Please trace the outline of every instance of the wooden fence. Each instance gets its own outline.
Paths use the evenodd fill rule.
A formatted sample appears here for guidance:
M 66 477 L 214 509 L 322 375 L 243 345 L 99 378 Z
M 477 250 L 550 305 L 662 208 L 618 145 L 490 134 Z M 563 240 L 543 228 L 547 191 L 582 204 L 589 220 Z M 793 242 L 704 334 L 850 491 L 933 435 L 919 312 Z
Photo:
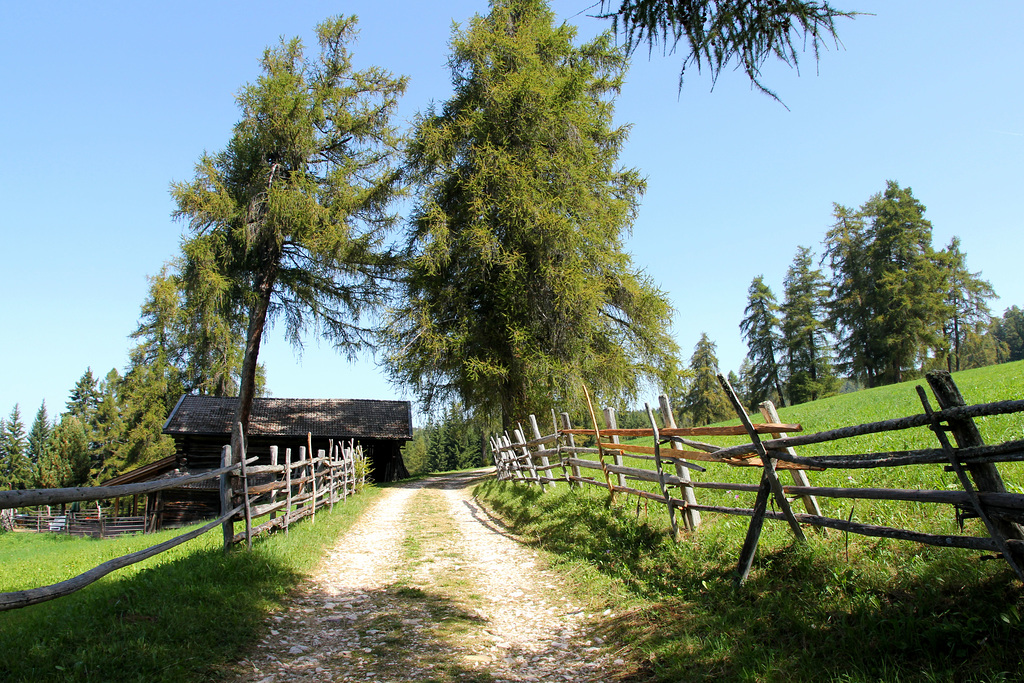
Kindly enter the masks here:
M 723 375 L 718 377 L 740 419 L 741 426 L 676 428 L 667 399 L 663 395 L 659 403 L 664 425 L 659 427 L 648 405 L 649 429 L 617 429 L 611 409 L 605 409 L 605 428 L 600 428 L 591 407 L 591 429 L 573 429 L 568 413 L 561 413 L 561 427 L 543 436 L 533 415 L 529 417 L 530 437 L 521 426 L 490 441 L 498 478 L 546 487 L 564 482 L 571 486 L 595 485 L 607 489 L 612 500 L 619 493 L 666 505 L 672 533 L 679 540 L 679 512 L 687 529 L 698 529 L 702 512 L 751 517 L 737 568 L 740 583 L 748 576 L 765 519 L 786 522 L 797 539 L 804 539 L 803 525 L 838 529 L 849 533 L 917 542 L 936 546 L 995 551 L 1009 563 L 1020 579 L 1024 581 L 1024 495 L 1007 492 L 995 463 L 1024 461 L 1024 439 L 985 446 L 972 418 L 1024 412 L 1024 399 L 966 406 L 949 373 L 937 372 L 926 375 L 939 409 L 934 411 L 923 387 L 916 387 L 923 409 L 922 414 L 797 436 L 786 436 L 790 432 L 802 432 L 800 425 L 781 424 L 770 401 L 759 406 L 765 423 L 754 425 Z M 975 517 L 983 521 L 987 536 L 936 534 L 862 522 L 822 515 L 818 497 L 944 504 L 954 506 L 957 521 Z M 936 464 L 955 474 L 960 490 L 931 490 L 811 486 L 807 472 L 834 469 L 848 470 Z M 936 436 L 937 448 L 829 456 L 800 457 L 794 447 L 925 426 Z M 760 484 L 706 481 L 703 475 L 713 465 L 762 468 Z M 751 508 L 698 503 L 697 492 L 703 489 L 756 493 Z M 746 436 L 742 445 L 718 446 L 702 440 L 714 436 Z M 621 444 L 620 437 L 651 439 L 651 445 Z M 777 472 L 790 471 L 794 484 L 783 485 Z M 645 466 L 625 466 L 623 453 Z M 591 446 L 578 446 L 577 436 L 595 440 Z M 795 512 L 790 500 L 801 502 L 805 512 Z M 773 500 L 777 509 L 768 511 L 769 500 Z M 648 482 L 643 489 L 633 482 Z
M 91 513 L 71 512 L 62 514 L 46 510 L 41 510 L 34 512 L 13 514 L 13 531 L 44 533 L 59 533 L 76 536 L 88 536 L 98 538 L 107 538 L 136 533 L 145 533 L 147 520 L 146 516 L 105 516 L 100 512 Z
M 281 528 L 287 534 L 291 524 L 308 516 L 314 524 L 317 509 L 345 500 L 365 486 L 365 462 L 361 446 L 352 441 L 345 443 L 331 441 L 327 452 L 321 449 L 312 457 L 312 448 L 299 448 L 294 458 L 291 449 L 285 449 L 282 464 L 277 446 L 270 449 L 271 465 L 253 466 L 258 457 L 247 458 L 243 450 L 240 462 L 231 462 L 231 446 L 225 446 L 222 452 L 222 467 L 208 472 L 145 482 L 112 486 L 0 491 L 0 510 L 111 499 L 124 496 L 147 494 L 219 478 L 221 506 L 219 517 L 196 529 L 145 549 L 107 561 L 80 575 L 59 583 L 38 588 L 0 594 L 0 612 L 43 602 L 75 592 L 108 574 L 159 554 L 221 526 L 224 534 L 224 550 L 244 540 L 250 550 L 253 537 Z M 237 535 L 233 529 L 236 521 L 245 521 L 245 530 Z M 252 519 L 269 515 L 269 520 L 255 527 Z

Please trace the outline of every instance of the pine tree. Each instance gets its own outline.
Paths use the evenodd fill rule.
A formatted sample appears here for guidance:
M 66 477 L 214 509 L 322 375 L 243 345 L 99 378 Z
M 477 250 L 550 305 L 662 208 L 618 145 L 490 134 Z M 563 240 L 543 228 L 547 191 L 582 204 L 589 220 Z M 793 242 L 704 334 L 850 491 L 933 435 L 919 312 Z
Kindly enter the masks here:
M 48 450 L 50 446 L 50 438 L 53 427 L 49 420 L 44 400 L 40 406 L 28 434 L 27 447 L 27 453 L 32 466 L 34 479 L 33 487 L 40 487 L 39 480 L 40 465 L 48 456 Z
M 63 415 L 60 421 L 53 430 L 48 451 L 48 457 L 41 462 L 40 475 L 41 485 L 45 487 L 85 486 L 89 479 L 91 460 L 86 427 L 79 418 L 68 413 Z
M 15 404 L 8 418 L 1 423 L 0 430 L 0 486 L 11 490 L 30 488 L 35 482 L 34 472 L 28 452 L 28 443 L 18 404 Z
M 718 361 L 716 354 L 716 345 L 707 337 L 706 333 L 702 333 L 690 361 L 690 369 L 693 375 L 683 408 L 689 413 L 694 425 L 702 425 L 727 419 L 732 413 L 730 403 L 717 379 Z
M 781 325 L 786 357 L 787 393 L 792 405 L 814 400 L 837 393 L 839 388 L 839 381 L 832 368 L 831 355 L 824 318 L 829 294 L 828 285 L 821 271 L 812 267 L 813 261 L 811 249 L 801 246 L 798 250 L 784 280 L 785 298 L 781 311 L 783 316 Z
M 111 369 L 98 387 L 99 400 L 91 422 L 88 426 L 90 444 L 92 479 L 98 483 L 117 475 L 125 469 L 124 464 L 119 456 L 123 439 L 124 425 L 121 415 L 120 391 L 122 378 L 116 369 Z
M 99 402 L 99 389 L 90 367 L 83 374 L 71 391 L 66 406 L 66 412 L 76 417 L 85 424 L 90 423 Z
M 643 377 L 659 381 L 676 357 L 676 347 L 667 331 L 670 307 L 665 296 L 636 268 L 623 250 L 623 236 L 634 218 L 645 183 L 636 170 L 620 168 L 618 160 L 629 126 L 613 126 L 613 99 L 622 84 L 628 61 L 607 34 L 577 48 L 574 26 L 554 26 L 554 15 L 543 0 L 494 0 L 486 17 L 473 17 L 468 30 L 455 30 L 450 61 L 455 91 L 439 112 L 433 108 L 417 119 L 408 158 L 419 189 L 409 237 L 410 262 L 402 299 L 387 324 L 388 362 L 393 379 L 412 388 L 427 407 L 458 402 L 478 413 L 499 416 L 506 425 L 560 401 L 572 400 L 585 382 L 604 400 L 635 393 Z
M 353 353 L 370 339 L 362 317 L 383 303 L 389 258 L 382 252 L 381 239 L 395 220 L 389 209 L 398 190 L 400 173 L 393 162 L 401 140 L 389 120 L 407 83 L 376 67 L 354 72 L 348 45 L 356 35 L 356 17 L 329 19 L 316 27 L 321 49 L 318 58 L 308 59 L 297 37 L 264 52 L 260 80 L 241 89 L 237 99 L 243 114 L 224 152 L 201 157 L 194 181 L 172 185 L 177 218 L 187 220 L 193 236 L 184 244 L 184 282 L 189 295 L 214 302 L 221 317 L 229 321 L 241 313 L 247 319 L 246 348 L 241 367 L 237 420 L 246 429 L 257 384 L 258 353 L 265 328 L 278 314 L 284 317 L 287 337 L 298 346 L 308 325 L 314 325 L 341 350 Z M 236 456 L 240 446 L 233 438 Z
M 770 288 L 759 274 L 752 282 L 748 290 L 748 303 L 740 327 L 748 346 L 747 358 L 750 363 L 749 382 L 747 386 L 748 399 L 752 405 L 767 400 L 772 400 L 784 406 L 785 402 L 778 361 L 778 357 L 783 345 L 779 333 L 778 304 Z

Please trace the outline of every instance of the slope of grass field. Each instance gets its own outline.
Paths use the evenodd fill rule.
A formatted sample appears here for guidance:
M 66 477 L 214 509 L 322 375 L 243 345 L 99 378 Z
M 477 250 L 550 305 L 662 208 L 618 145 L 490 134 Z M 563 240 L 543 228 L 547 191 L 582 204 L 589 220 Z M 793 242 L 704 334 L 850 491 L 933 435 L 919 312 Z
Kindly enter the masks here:
M 368 487 L 363 493 L 318 514 L 315 525 L 308 520 L 292 526 L 289 535 L 278 534 L 255 543 L 251 554 L 238 546 L 226 555 L 222 549 L 222 535 L 217 529 L 158 556 L 116 572 L 77 593 L 56 600 L 0 614 L 0 681 L 203 681 L 216 678 L 218 669 L 240 656 L 254 640 L 262 636 L 265 616 L 278 607 L 294 583 L 315 565 L 323 551 L 375 499 L 378 489 Z M 149 546 L 185 531 L 175 530 L 152 534 L 101 540 L 45 534 L 0 533 L 0 592 L 24 590 L 65 580 L 107 560 Z
M 491 481 L 477 488 L 478 497 L 524 538 L 553 552 L 571 580 L 593 585 L 618 616 L 604 626 L 606 637 L 627 646 L 629 681 L 1024 681 L 1022 587 L 1004 561 L 980 562 L 979 553 L 829 532 L 811 533 L 807 544 L 795 544 L 785 523 L 767 522 L 750 580 L 738 589 L 732 579 L 749 518 L 705 514 L 702 528 L 675 545 L 668 536 L 665 508 L 620 496 L 613 506 L 599 487 L 571 490 L 564 486 L 542 494 L 537 487 Z M 920 413 L 921 405 L 911 382 L 779 410 L 783 422 L 800 424 L 809 432 Z M 958 531 L 951 508 L 901 503 L 820 500 L 826 514 L 938 533 Z M 960 488 L 954 477 L 938 465 L 881 470 L 811 472 L 815 485 L 917 488 Z M 969 404 L 1024 397 L 1024 362 L 958 373 L 954 377 Z M 925 428 L 797 449 L 803 455 L 864 452 L 936 446 L 934 436 Z M 1024 414 L 978 420 L 988 443 L 1024 438 Z M 716 467 L 696 476 L 703 481 L 758 481 L 760 469 Z M 698 501 L 749 507 L 753 495 L 699 490 Z M 998 465 L 1009 489 L 1019 491 L 1024 481 L 1020 465 Z M 983 535 L 977 520 L 970 520 L 964 532 Z

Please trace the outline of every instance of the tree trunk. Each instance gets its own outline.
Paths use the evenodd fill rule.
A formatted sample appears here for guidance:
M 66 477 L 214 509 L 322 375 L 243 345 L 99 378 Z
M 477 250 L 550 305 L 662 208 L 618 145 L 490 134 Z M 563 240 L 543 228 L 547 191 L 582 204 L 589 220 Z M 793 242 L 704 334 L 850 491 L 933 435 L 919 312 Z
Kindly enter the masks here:
M 253 400 L 255 395 L 255 382 L 258 363 L 258 356 L 276 276 L 276 267 L 262 281 L 258 286 L 259 297 L 251 311 L 246 339 L 246 345 L 241 372 L 238 401 L 234 421 L 242 424 L 241 434 L 236 430 L 232 429 L 231 445 L 232 449 L 232 462 L 240 462 L 243 449 L 242 439 L 246 438 Z

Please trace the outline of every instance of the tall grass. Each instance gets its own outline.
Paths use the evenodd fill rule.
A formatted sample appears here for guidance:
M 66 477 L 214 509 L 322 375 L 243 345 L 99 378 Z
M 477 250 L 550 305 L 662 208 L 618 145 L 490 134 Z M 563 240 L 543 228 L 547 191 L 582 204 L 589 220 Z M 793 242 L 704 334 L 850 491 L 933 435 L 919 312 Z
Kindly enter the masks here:
M 807 544 L 795 544 L 786 524 L 767 522 L 748 582 L 737 589 L 732 580 L 749 518 L 704 514 L 704 526 L 675 545 L 669 537 L 666 508 L 621 496 L 613 506 L 599 486 L 570 490 L 565 485 L 543 494 L 535 487 L 490 481 L 477 488 L 478 498 L 527 541 L 551 551 L 574 578 L 588 571 L 617 616 L 601 625 L 608 639 L 625 646 L 626 680 L 637 681 L 1015 681 L 1024 680 L 1022 588 L 1004 561 L 981 562 L 980 553 L 824 531 L 810 534 Z M 923 412 L 911 382 L 779 410 L 783 422 L 799 422 L 809 432 Z M 811 472 L 812 485 L 959 488 L 959 484 L 939 466 L 916 466 L 897 469 Z M 856 501 L 853 518 L 937 532 L 957 529 L 950 507 Z M 968 404 L 1019 398 L 1024 394 L 1024 362 L 955 374 Z M 935 436 L 923 429 L 797 449 L 802 455 L 935 447 Z M 982 435 L 989 443 L 1024 438 L 1024 415 L 980 419 Z M 703 481 L 758 481 L 761 470 L 717 467 L 697 476 Z M 753 495 L 697 490 L 698 502 L 719 501 L 749 507 Z M 828 514 L 847 517 L 854 502 L 819 499 Z M 998 465 L 1009 489 L 1020 490 L 1020 465 Z
M 315 566 L 324 551 L 376 497 L 379 489 L 367 488 L 363 493 L 318 514 L 314 525 L 308 519 L 293 525 L 287 537 L 280 533 L 257 540 L 251 553 L 238 546 L 225 555 L 218 529 L 158 556 L 114 573 L 73 595 L 18 610 L 0 613 L 0 681 L 204 681 L 217 676 L 224 666 L 240 657 L 263 633 L 265 617 L 277 608 L 297 581 Z M 151 545 L 182 532 L 177 530 L 151 535 L 98 540 L 46 534 L 0 534 L 0 591 L 22 590 L 67 579 L 104 561 Z

